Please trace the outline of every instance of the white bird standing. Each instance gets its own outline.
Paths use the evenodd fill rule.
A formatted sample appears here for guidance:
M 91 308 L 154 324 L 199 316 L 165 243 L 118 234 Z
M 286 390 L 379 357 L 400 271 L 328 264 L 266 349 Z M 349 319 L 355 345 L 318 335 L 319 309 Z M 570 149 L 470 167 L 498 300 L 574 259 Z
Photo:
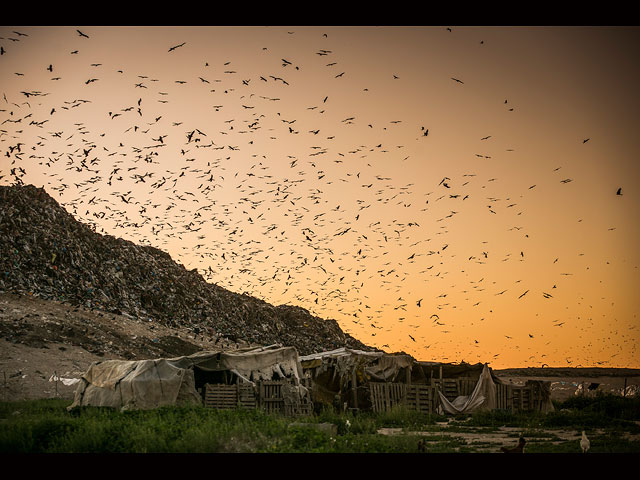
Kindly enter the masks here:
M 580 443 L 581 448 L 583 453 L 587 453 L 590 447 L 590 441 L 587 437 L 585 432 L 583 429 L 582 433 L 582 437 Z

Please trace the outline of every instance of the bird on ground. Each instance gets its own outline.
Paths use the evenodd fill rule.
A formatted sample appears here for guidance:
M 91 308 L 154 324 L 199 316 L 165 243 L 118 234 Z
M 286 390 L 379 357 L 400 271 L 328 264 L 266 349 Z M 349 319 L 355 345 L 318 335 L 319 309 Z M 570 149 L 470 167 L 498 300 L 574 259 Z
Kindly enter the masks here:
M 582 437 L 580 442 L 580 446 L 582 451 L 582 453 L 587 453 L 590 447 L 590 441 L 587 437 L 585 432 L 583 429 L 582 433 Z
M 521 436 L 518 441 L 518 445 L 512 448 L 502 447 L 501 446 L 501 451 L 504 453 L 524 453 L 524 447 L 526 443 L 526 439 L 525 438 Z

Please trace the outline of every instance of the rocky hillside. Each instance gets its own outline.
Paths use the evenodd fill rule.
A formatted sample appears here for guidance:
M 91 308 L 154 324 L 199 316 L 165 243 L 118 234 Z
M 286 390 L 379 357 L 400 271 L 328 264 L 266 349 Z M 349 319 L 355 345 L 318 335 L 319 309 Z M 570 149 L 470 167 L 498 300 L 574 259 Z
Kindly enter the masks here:
M 266 345 L 277 343 L 295 347 L 303 355 L 345 346 L 369 351 L 374 350 L 342 331 L 337 322 L 316 317 L 304 309 L 292 306 L 274 306 L 253 297 L 234 293 L 208 282 L 195 270 L 188 270 L 161 250 L 94 232 L 90 226 L 79 222 L 42 189 L 29 185 L 0 186 L 0 291 L 31 296 L 113 314 L 130 316 L 140 320 L 151 320 L 164 326 L 188 331 L 210 338 L 222 338 L 237 342 Z

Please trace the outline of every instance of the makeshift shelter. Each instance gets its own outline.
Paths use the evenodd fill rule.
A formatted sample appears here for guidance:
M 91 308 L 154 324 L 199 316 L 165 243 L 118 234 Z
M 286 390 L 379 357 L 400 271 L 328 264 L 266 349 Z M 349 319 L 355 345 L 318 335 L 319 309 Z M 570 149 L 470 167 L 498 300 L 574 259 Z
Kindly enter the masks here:
M 443 412 L 452 414 L 465 413 L 470 413 L 483 410 L 493 410 L 497 408 L 497 388 L 493 378 L 489 367 L 485 363 L 481 374 L 473 390 L 470 395 L 458 395 L 452 402 L 445 396 L 441 390 L 437 390 L 440 400 L 440 406 Z
M 311 394 L 314 405 L 333 405 L 342 411 L 348 408 L 357 409 L 368 409 L 372 408 L 370 391 L 374 383 L 405 383 L 410 380 L 413 358 L 408 355 L 390 355 L 383 352 L 368 352 L 344 347 L 329 351 L 299 357 L 305 375 L 311 379 Z
M 550 382 L 528 382 L 525 386 L 507 384 L 497 377 L 487 364 L 450 364 L 417 361 L 408 355 L 379 352 L 367 352 L 345 348 L 299 357 L 303 370 L 312 382 L 310 388 L 313 401 L 316 406 L 331 404 L 340 410 L 353 409 L 373 410 L 377 412 L 386 411 L 397 405 L 427 413 L 436 412 L 454 414 L 496 409 L 549 411 L 554 409 L 550 399 Z
M 269 411 L 280 410 L 296 411 L 296 407 L 310 405 L 309 392 L 301 383 L 302 371 L 296 348 L 273 345 L 266 347 L 250 348 L 233 351 L 204 351 L 176 358 L 134 361 L 110 360 L 93 363 L 82 377 L 70 409 L 79 406 L 105 406 L 123 409 L 147 409 L 170 405 L 204 405 L 216 408 L 245 407 L 266 407 Z

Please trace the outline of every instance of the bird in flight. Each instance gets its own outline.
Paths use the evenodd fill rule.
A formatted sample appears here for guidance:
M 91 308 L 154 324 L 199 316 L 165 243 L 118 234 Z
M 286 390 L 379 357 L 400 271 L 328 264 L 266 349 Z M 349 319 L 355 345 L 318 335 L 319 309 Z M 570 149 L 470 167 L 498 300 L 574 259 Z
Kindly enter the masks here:
M 181 43 L 183 44 L 176 45 L 172 47 L 171 46 L 169 50 L 167 51 L 170 52 L 180 47 L 185 45 L 187 43 L 185 42 Z
M 459 83 L 464 84 L 464 82 L 456 78 L 452 77 L 451 78 L 451 79 Z
M 80 36 L 88 38 L 90 37 L 81 31 L 80 30 L 76 30 L 79 35 Z
M 616 194 L 621 196 L 622 194 L 622 189 L 621 187 L 617 190 Z

